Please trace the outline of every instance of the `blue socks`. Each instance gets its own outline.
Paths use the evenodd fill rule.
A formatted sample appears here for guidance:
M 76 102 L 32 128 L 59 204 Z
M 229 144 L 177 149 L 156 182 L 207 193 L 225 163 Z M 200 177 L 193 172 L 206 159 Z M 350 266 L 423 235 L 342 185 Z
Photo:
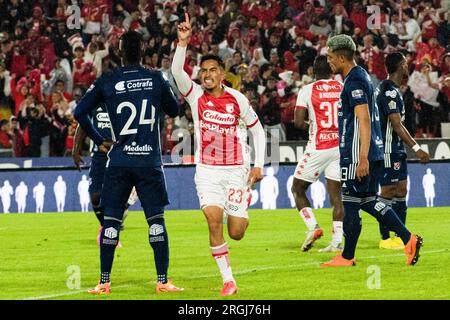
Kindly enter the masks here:
M 360 199 L 349 196 L 343 195 L 344 216 L 343 223 L 343 229 L 344 233 L 345 243 L 342 255 L 345 259 L 353 259 L 355 254 L 356 246 L 361 232 L 362 224 L 360 213 Z
M 167 283 L 167 274 L 169 263 L 169 248 L 168 237 L 163 214 L 159 214 L 149 218 L 147 221 L 149 225 L 149 242 L 154 252 L 154 257 L 157 274 L 157 281 L 163 283 Z
M 121 221 L 115 218 L 105 217 L 100 242 L 100 252 L 101 272 L 101 276 L 100 283 L 110 282 L 110 275 L 114 258 L 114 253 L 119 240 L 119 235 L 120 231 Z
M 395 232 L 402 240 L 406 244 L 409 240 L 412 234 L 406 229 L 404 224 L 400 220 L 397 215 L 392 209 L 384 203 L 378 200 L 377 197 L 373 196 L 362 199 L 361 204 L 362 209 L 370 214 L 378 220 L 380 224 Z
M 379 226 L 380 233 L 382 240 L 386 240 L 390 238 L 390 230 L 385 226 L 380 223 Z M 392 207 L 393 200 L 380 197 L 379 196 L 378 200 L 384 203 L 388 206 L 390 206 Z M 394 211 L 397 213 L 395 210 Z

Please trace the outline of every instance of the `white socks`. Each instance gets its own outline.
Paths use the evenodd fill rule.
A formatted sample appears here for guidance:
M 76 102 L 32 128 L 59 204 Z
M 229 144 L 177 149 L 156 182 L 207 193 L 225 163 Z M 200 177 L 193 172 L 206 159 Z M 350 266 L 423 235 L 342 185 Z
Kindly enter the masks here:
M 306 225 L 309 231 L 313 231 L 318 225 L 317 221 L 311 208 L 309 207 L 305 207 L 299 211 L 299 213 Z M 337 246 L 342 243 L 343 233 L 343 222 L 341 221 L 333 221 L 332 238 L 332 242 L 331 242 L 333 246 Z
M 215 247 L 211 247 L 211 250 L 213 258 L 215 259 L 218 266 L 224 282 L 234 281 L 233 274 L 232 276 L 232 271 L 229 260 L 228 251 L 228 246 L 226 241 L 225 243 L 219 246 Z
M 315 218 L 314 214 L 311 208 L 309 207 L 305 207 L 299 211 L 299 213 L 306 225 L 309 231 L 313 231 L 316 227 L 317 226 L 317 222 Z
M 336 247 L 337 246 L 342 243 L 343 231 L 343 222 L 341 221 L 333 221 L 332 240 L 332 245 Z

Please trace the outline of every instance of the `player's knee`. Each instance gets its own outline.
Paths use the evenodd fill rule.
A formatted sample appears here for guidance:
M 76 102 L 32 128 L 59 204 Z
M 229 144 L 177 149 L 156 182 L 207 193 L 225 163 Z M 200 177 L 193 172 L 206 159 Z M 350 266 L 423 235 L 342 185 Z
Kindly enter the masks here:
M 249 225 L 249 220 L 247 219 L 243 220 L 245 221 L 244 223 L 240 223 L 236 225 L 234 225 L 228 224 L 228 233 L 231 239 L 232 238 L 234 240 L 241 240 L 245 235 L 245 233 Z
M 245 233 L 245 230 L 232 230 L 234 231 L 229 231 L 229 235 L 231 239 L 239 241 L 240 240 L 244 237 Z

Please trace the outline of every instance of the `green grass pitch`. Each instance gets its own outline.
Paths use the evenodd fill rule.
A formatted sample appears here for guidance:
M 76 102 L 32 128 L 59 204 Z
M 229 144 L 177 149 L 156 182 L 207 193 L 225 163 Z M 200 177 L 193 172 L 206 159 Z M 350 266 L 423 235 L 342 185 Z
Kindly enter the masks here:
M 201 300 L 220 299 L 221 278 L 215 263 L 210 254 L 206 222 L 200 211 L 167 211 L 166 222 L 169 234 L 171 255 L 169 278 L 174 279 L 174 283 L 185 288 L 184 293 L 156 295 L 154 291 L 155 281 L 155 270 L 152 251 L 148 243 L 148 228 L 142 212 L 131 212 L 126 222 L 126 228 L 121 234 L 122 248 L 117 250 L 112 275 L 112 294 L 108 296 L 91 296 L 85 291 L 97 283 L 99 275 L 99 249 L 96 243 L 98 225 L 93 213 L 52 213 L 44 214 L 0 215 L 0 299 L 197 299 Z M 331 213 L 330 209 L 316 210 L 316 216 L 326 233 L 309 253 L 302 253 L 299 249 L 305 235 L 305 226 L 295 210 L 280 210 L 274 211 L 250 210 L 250 226 L 244 239 L 240 241 L 229 240 L 231 265 L 240 290 L 235 299 L 450 299 L 450 208 L 418 208 L 409 210 L 407 223 L 410 229 L 425 238 L 419 263 L 413 267 L 406 266 L 403 251 L 378 250 L 378 228 L 376 220 L 363 212 L 363 228 L 356 254 L 357 266 L 350 268 L 319 269 L 319 264 L 330 259 L 334 254 L 318 253 L 317 249 L 326 246 L 331 237 Z M 80 284 L 79 289 L 72 280 L 79 278 Z

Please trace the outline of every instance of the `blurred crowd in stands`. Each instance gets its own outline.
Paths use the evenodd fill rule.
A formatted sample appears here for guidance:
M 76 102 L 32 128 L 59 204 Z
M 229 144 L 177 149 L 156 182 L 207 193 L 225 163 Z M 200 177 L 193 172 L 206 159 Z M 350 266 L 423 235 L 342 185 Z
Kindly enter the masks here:
M 329 37 L 343 33 L 352 36 L 358 47 L 357 62 L 367 70 L 375 86 L 386 77 L 384 58 L 388 52 L 403 51 L 410 64 L 410 75 L 401 88 L 406 105 L 406 127 L 417 137 L 441 137 L 441 122 L 449 122 L 450 72 L 450 58 L 449 43 L 450 1 L 393 1 L 365 0 L 361 1 L 247 0 L 222 1 L 212 0 L 185 0 L 171 1 L 149 0 L 92 0 L 76 1 L 81 17 L 79 22 L 71 0 L 0 0 L 0 148 L 12 150 L 11 154 L 16 157 L 65 156 L 71 153 L 76 123 L 73 117 L 73 109 L 88 87 L 103 73 L 120 66 L 118 47 L 119 38 L 126 30 L 135 30 L 141 33 L 145 41 L 144 66 L 163 71 L 169 79 L 183 106 L 179 117 L 172 119 L 165 118 L 162 124 L 163 151 L 167 155 L 176 143 L 177 129 L 184 129 L 193 134 L 192 113 L 176 88 L 170 69 L 177 38 L 177 24 L 187 11 L 190 15 L 194 33 L 186 56 L 185 71 L 196 80 L 201 56 L 208 53 L 218 54 L 226 64 L 226 84 L 245 93 L 266 128 L 276 130 L 281 141 L 307 139 L 309 133 L 293 127 L 294 111 L 297 94 L 302 87 L 314 80 L 312 65 L 316 56 L 326 54 L 326 42 Z M 378 6 L 377 14 L 371 14 L 372 6 Z

